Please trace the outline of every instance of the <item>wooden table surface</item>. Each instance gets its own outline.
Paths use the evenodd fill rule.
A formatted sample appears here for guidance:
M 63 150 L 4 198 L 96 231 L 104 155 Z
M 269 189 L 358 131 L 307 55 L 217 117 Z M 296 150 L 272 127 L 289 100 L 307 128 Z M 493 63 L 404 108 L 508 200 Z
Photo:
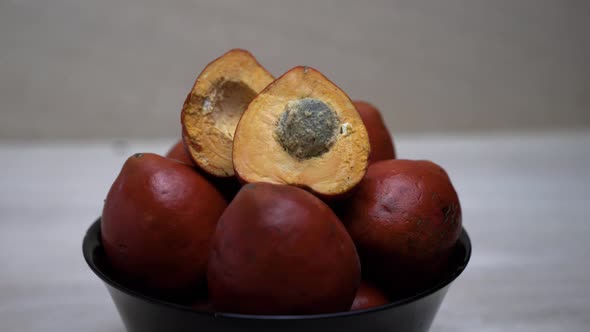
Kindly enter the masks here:
M 590 327 L 590 157 L 590 132 L 550 133 L 522 135 L 511 134 L 495 135 L 400 137 L 396 143 L 401 157 L 434 160 L 447 169 L 460 195 L 464 213 L 464 225 L 473 239 L 473 257 L 467 269 L 451 288 L 433 324 L 432 331 L 587 331 Z M 137 142 L 51 143 L 0 143 L 0 331 L 94 331 L 123 332 L 124 328 L 105 288 L 84 263 L 81 252 L 81 243 L 84 232 L 100 213 L 103 199 L 126 156 L 139 151 L 165 152 L 171 141 Z

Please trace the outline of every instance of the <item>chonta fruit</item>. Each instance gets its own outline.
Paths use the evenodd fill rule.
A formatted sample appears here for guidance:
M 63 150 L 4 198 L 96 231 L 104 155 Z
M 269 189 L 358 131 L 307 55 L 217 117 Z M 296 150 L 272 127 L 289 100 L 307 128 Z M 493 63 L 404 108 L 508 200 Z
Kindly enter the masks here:
M 273 76 L 257 62 L 253 55 L 244 50 L 234 48 L 212 62 L 201 72 L 186 99 L 181 114 L 181 121 L 183 128 L 183 140 L 194 163 L 205 172 L 218 177 L 230 177 L 234 175 L 234 171 L 232 163 L 232 144 L 237 123 L 250 101 L 263 89 L 274 80 Z
M 380 306 L 389 303 L 387 296 L 378 288 L 370 283 L 363 280 L 360 285 L 358 289 L 353 303 L 350 310 L 361 310 Z
M 206 279 L 206 266 L 209 254 L 210 244 L 217 222 L 227 204 L 221 194 L 207 181 L 190 167 L 179 162 L 152 153 L 139 153 L 128 158 L 110 189 L 103 208 L 101 227 L 102 241 L 106 256 L 115 272 L 123 276 L 135 285 L 169 295 L 203 287 Z
M 209 296 L 214 309 L 220 311 L 249 314 L 311 314 L 344 311 L 349 311 L 360 282 L 360 263 L 354 244 L 341 222 L 325 203 L 305 190 L 290 186 L 265 183 L 252 183 L 244 186 L 221 216 L 213 239 L 207 275 Z
M 354 104 L 363 121 L 368 133 L 371 149 L 369 160 L 372 163 L 383 160 L 391 159 L 395 159 L 396 155 L 392 137 L 387 127 L 379 110 L 370 103 L 363 101 L 354 101 Z
M 190 166 L 196 166 L 196 165 L 190 156 L 183 143 L 182 139 L 181 139 L 171 147 L 169 151 L 166 153 L 165 157 L 176 160 Z
M 440 272 L 459 237 L 461 230 L 461 209 L 457 194 L 446 172 L 439 166 L 429 161 L 395 160 L 386 160 L 370 165 L 365 177 L 350 200 L 343 214 L 343 220 L 359 251 L 363 264 L 363 272 L 385 289 L 388 293 L 395 295 L 412 291 L 416 286 L 431 280 Z
M 234 177 L 221 178 L 210 175 L 209 173 L 199 173 L 204 176 L 223 196 L 229 202 L 233 199 L 241 187 L 241 185 L 238 180 Z M 196 165 L 185 148 L 182 140 L 181 140 L 172 146 L 166 155 L 167 158 L 174 159 L 195 168 Z
M 336 197 L 346 194 L 358 184 L 365 174 L 369 159 L 370 146 L 367 132 L 361 118 L 347 95 L 318 71 L 309 67 L 298 66 L 290 70 L 272 83 L 253 99 L 242 116 L 235 132 L 233 151 L 233 161 L 236 174 L 244 183 L 265 182 L 298 186 L 306 189 L 324 198 Z

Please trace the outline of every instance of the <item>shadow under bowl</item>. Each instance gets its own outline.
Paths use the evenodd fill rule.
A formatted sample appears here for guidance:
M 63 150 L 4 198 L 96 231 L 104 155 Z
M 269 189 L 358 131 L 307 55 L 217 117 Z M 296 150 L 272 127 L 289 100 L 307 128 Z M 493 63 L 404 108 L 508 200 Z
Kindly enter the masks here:
M 471 254 L 471 241 L 464 227 L 452 256 L 446 273 L 442 275 L 438 281 L 412 295 L 378 307 L 362 310 L 327 314 L 288 316 L 249 315 L 219 312 L 210 312 L 198 311 L 190 307 L 159 299 L 125 284 L 114 275 L 106 263 L 100 235 L 100 218 L 90 226 L 83 240 L 83 252 L 85 260 L 94 273 L 104 282 L 115 304 L 128 332 L 181 332 L 208 331 L 213 332 L 248 331 L 252 330 L 263 331 L 307 332 L 332 331 L 348 332 L 353 331 L 385 331 L 424 332 L 428 330 L 450 285 L 462 272 L 468 264 Z

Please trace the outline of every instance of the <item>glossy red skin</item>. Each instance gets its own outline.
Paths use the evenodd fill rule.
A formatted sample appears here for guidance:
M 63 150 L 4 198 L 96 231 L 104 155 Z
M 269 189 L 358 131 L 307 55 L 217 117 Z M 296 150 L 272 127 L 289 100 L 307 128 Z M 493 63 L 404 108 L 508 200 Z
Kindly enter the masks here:
M 220 193 L 191 167 L 173 160 L 153 154 L 146 153 L 133 155 L 125 163 L 106 198 L 102 216 L 101 233 L 104 250 L 112 268 L 135 286 L 169 294 L 205 286 L 206 266 L 212 237 L 218 220 L 226 206 L 226 202 Z
M 353 242 L 338 218 L 323 202 L 305 190 L 290 186 L 264 183 L 255 183 L 244 186 L 221 217 L 213 241 L 208 271 L 208 285 L 209 295 L 214 308 L 219 311 L 249 314 L 285 315 L 328 313 L 349 310 L 360 282 L 360 262 Z
M 354 104 L 367 130 L 371 148 L 370 156 L 369 157 L 370 163 L 374 163 L 378 161 L 392 159 L 396 158 L 395 150 L 391 134 L 390 133 L 386 126 L 382 116 L 378 109 L 369 103 L 362 101 L 353 101 Z
M 204 172 L 199 169 L 201 175 L 203 176 L 219 190 L 228 202 L 233 199 L 241 187 L 240 183 L 235 177 L 221 178 L 216 177 Z M 177 160 L 194 168 L 198 169 L 196 164 L 186 149 L 182 139 L 181 139 L 170 149 L 166 155 L 166 157 Z
M 457 195 L 447 174 L 441 167 L 429 161 L 387 160 L 370 165 L 366 175 L 344 213 L 343 219 L 361 255 L 364 271 L 392 294 L 405 293 L 425 282 L 432 280 L 442 269 L 461 232 L 461 209 Z
M 389 301 L 385 293 L 375 286 L 365 281 L 362 281 L 358 290 L 355 298 L 350 310 L 359 310 L 368 309 L 373 307 L 377 307 L 389 303 Z
M 188 152 L 185 147 L 182 139 L 180 139 L 176 144 L 172 146 L 170 150 L 166 153 L 165 157 L 179 161 L 192 167 L 196 167 L 196 165 L 190 156 Z

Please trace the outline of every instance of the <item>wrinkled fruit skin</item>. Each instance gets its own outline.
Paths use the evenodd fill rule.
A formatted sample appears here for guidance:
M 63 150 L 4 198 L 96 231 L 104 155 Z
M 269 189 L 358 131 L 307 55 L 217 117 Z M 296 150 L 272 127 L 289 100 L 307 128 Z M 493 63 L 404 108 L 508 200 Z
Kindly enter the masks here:
M 135 154 L 127 160 L 111 188 L 105 201 L 102 217 L 101 230 L 102 241 L 108 261 L 114 270 L 134 286 L 145 288 L 164 294 L 171 294 L 204 286 L 211 239 L 217 222 L 226 206 L 224 198 L 212 185 L 190 167 L 182 163 L 153 154 Z
M 395 296 L 414 291 L 416 287 L 432 281 L 440 274 L 461 232 L 461 209 L 457 195 L 449 178 L 442 168 L 430 161 L 388 160 L 371 165 L 358 190 L 352 198 L 344 214 L 344 221 L 356 245 L 363 262 L 363 271 L 374 280 L 391 295 Z
M 208 285 L 209 295 L 214 308 L 219 311 L 249 314 L 281 314 L 288 315 L 336 312 L 349 310 L 360 282 L 360 262 L 353 243 L 345 228 L 327 205 L 310 193 L 295 187 L 262 183 L 255 183 L 244 186 L 220 218 L 213 241 L 208 271 Z
M 174 144 L 165 156 L 168 158 L 176 160 L 192 167 L 196 167 L 196 165 L 190 156 L 185 147 L 181 138 L 175 145 Z
M 371 152 L 369 157 L 370 163 L 374 163 L 378 161 L 392 159 L 396 158 L 395 150 L 391 134 L 387 128 L 380 112 L 372 105 L 363 101 L 353 101 L 354 104 L 363 121 L 368 133 L 371 148 Z
M 350 310 L 359 310 L 368 309 L 373 307 L 377 307 L 389 303 L 387 296 L 378 288 L 371 284 L 366 282 L 367 281 L 362 281 Z

